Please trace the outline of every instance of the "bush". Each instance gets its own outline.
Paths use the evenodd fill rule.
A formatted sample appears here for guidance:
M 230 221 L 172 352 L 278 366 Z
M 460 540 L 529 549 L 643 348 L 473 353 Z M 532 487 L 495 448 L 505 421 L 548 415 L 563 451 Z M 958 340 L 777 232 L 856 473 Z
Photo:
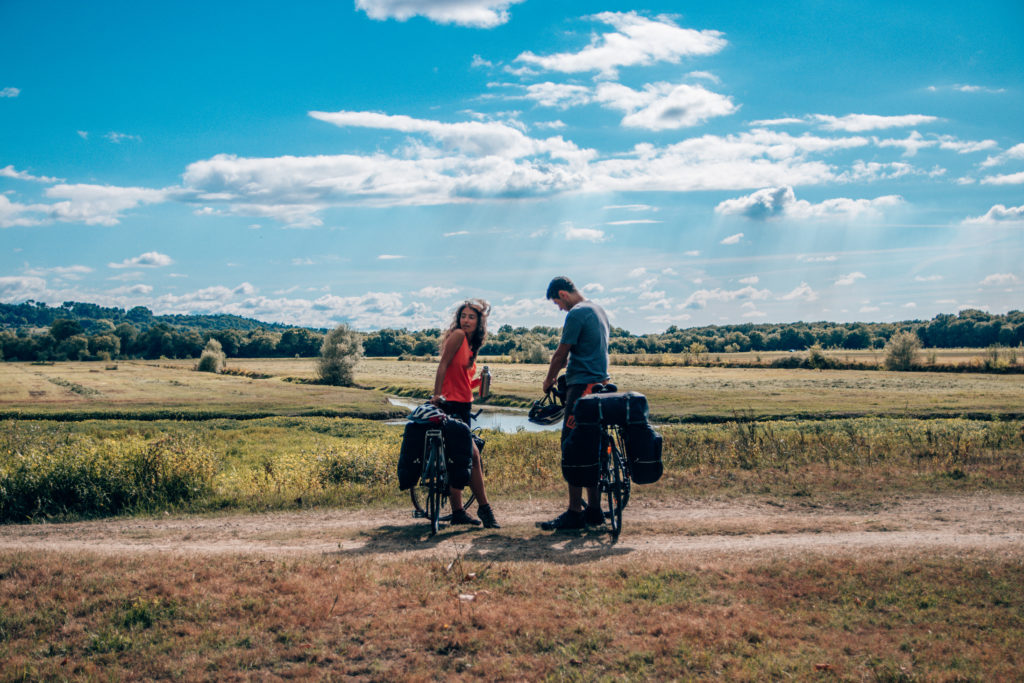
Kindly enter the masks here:
M 920 348 L 920 341 L 916 334 L 909 332 L 898 332 L 891 337 L 884 348 L 884 365 L 887 370 L 911 370 L 917 363 L 917 355 Z
M 22 427 L 11 421 L 0 435 L 0 523 L 50 517 L 114 515 L 127 511 L 183 503 L 209 492 L 215 469 L 214 457 L 210 451 L 191 440 L 180 438 L 167 438 L 152 442 L 136 437 L 109 439 L 74 437 L 51 430 Z
M 218 374 L 223 371 L 226 357 L 222 349 L 221 343 L 217 339 L 211 338 L 207 343 L 201 355 L 197 368 L 198 371 L 205 372 L 209 372 Z
M 353 369 L 364 351 L 359 335 L 346 325 L 342 324 L 327 334 L 321 347 L 317 370 L 319 378 L 322 383 L 336 386 L 351 386 L 353 382 Z

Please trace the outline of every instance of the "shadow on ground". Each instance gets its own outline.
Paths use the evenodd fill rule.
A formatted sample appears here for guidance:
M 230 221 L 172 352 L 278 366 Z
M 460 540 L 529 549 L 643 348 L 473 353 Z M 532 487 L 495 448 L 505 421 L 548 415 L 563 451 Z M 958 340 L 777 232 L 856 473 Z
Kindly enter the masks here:
M 538 561 L 568 565 L 576 565 L 629 554 L 633 550 L 616 543 L 606 529 L 594 529 L 554 532 L 539 531 L 534 535 L 525 537 L 509 535 L 501 532 L 462 527 L 455 529 L 443 526 L 437 535 L 431 536 L 427 524 L 422 521 L 405 525 L 386 525 L 360 533 L 355 540 L 364 542 L 359 547 L 340 549 L 331 554 L 351 557 L 391 553 L 416 552 L 448 545 L 464 559 L 493 562 Z

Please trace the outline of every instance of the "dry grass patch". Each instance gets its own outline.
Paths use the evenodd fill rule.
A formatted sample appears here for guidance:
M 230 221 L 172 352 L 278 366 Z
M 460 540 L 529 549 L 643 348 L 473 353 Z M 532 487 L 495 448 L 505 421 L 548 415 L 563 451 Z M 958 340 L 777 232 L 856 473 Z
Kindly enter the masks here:
M 460 558 L 380 561 L 335 557 L 271 560 L 256 557 L 115 559 L 47 554 L 16 554 L 0 558 L 0 676 L 5 680 L 60 678 L 176 678 L 195 679 L 352 677 L 376 680 L 420 680 L 451 676 L 477 680 L 722 678 L 728 680 L 798 679 L 959 680 L 1015 680 L 1020 672 L 1024 639 L 1024 570 L 1020 559 L 983 555 L 844 558 L 815 557 L 781 562 L 763 558 L 695 562 L 624 557 L 568 566 L 528 562 L 481 563 Z

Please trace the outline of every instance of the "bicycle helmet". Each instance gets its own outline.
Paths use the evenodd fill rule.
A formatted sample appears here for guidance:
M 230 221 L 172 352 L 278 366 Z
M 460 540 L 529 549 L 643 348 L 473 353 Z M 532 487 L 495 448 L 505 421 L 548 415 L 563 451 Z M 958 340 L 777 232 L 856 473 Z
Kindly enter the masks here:
M 446 414 L 438 407 L 428 402 L 417 407 L 408 417 L 410 421 L 422 424 L 439 424 L 447 418 Z
M 564 405 L 554 392 L 549 391 L 542 399 L 534 401 L 532 406 L 528 414 L 528 420 L 533 423 L 543 425 L 550 425 L 562 420 L 564 413 Z

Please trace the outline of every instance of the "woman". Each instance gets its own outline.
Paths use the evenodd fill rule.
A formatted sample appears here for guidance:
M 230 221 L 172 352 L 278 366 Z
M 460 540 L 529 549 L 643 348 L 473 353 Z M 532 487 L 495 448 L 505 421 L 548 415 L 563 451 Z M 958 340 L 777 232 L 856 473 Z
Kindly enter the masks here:
M 442 339 L 440 360 L 436 374 L 433 392 L 430 402 L 442 409 L 446 414 L 461 420 L 469 426 L 473 399 L 472 390 L 480 385 L 480 379 L 474 377 L 476 371 L 475 358 L 486 337 L 486 322 L 490 307 L 485 300 L 467 300 L 458 306 L 453 322 Z M 450 488 L 450 499 L 452 507 L 451 524 L 482 525 L 487 528 L 501 528 L 496 521 L 486 495 L 479 449 L 474 442 L 472 457 L 472 471 L 469 485 L 479 502 L 480 521 L 470 516 L 462 506 L 462 489 Z

